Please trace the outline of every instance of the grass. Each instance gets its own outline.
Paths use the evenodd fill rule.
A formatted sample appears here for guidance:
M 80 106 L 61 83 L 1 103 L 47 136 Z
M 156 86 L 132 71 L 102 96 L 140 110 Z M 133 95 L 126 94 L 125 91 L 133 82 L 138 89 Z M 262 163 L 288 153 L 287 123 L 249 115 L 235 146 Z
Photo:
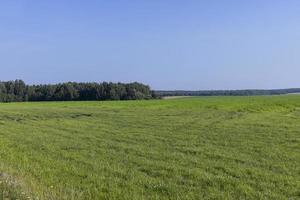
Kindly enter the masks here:
M 102 102 L 64 102 L 0 104 L 0 174 L 0 195 L 4 193 L 11 199 L 23 198 L 40 199 L 182 199 L 300 199 L 300 94 L 287 96 L 243 97 L 209 97 L 146 101 Z M 1 180 L 9 176 L 12 181 L 5 182 Z

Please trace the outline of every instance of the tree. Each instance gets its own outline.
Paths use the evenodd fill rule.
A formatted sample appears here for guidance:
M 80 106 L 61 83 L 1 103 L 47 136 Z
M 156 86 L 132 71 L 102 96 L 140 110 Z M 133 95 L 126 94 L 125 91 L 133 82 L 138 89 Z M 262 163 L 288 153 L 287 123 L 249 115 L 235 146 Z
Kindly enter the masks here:
M 145 99 L 149 99 L 153 98 L 155 93 L 151 91 L 150 87 L 137 82 L 128 84 L 120 83 L 105 82 L 101 83 L 81 83 L 71 82 L 58 84 L 36 85 L 27 85 L 21 80 L 16 80 L 14 81 L 0 82 L 0 102 L 25 101 L 59 101 L 92 100 L 124 100 Z

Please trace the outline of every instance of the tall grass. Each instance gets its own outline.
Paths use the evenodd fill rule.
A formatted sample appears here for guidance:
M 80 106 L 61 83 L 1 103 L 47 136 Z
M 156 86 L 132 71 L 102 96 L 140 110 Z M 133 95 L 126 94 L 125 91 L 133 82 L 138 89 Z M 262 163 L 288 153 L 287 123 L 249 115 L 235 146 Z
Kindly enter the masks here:
M 289 96 L 257 97 L 208 97 L 145 101 L 109 102 L 65 102 L 0 104 L 0 172 L 13 181 L 8 183 L 0 182 L 0 192 L 11 199 L 29 198 L 34 199 L 300 199 L 300 96 Z

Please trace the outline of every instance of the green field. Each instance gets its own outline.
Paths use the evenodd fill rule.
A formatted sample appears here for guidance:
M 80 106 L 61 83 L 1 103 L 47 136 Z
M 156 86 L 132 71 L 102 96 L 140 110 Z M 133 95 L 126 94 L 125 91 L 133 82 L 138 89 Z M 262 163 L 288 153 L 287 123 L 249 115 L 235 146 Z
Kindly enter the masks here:
M 244 97 L 207 97 L 141 101 L 87 102 L 10 103 L 0 105 L 0 198 L 21 199 L 30 197 L 36 199 L 179 199 L 300 199 L 300 95 L 286 96 Z

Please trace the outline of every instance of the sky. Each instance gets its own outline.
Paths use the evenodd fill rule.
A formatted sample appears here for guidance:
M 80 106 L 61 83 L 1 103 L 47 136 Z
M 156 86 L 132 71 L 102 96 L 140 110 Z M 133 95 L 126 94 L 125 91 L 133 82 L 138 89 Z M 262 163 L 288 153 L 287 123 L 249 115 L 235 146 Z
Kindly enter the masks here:
M 253 0 L 249 1 L 233 0 L 132 0 L 42 0 L 0 0 L 0 80 L 8 80 L 21 79 L 30 84 L 55 83 L 68 81 L 87 82 L 100 82 L 104 81 L 121 82 L 129 82 L 138 81 L 149 85 L 154 89 L 172 90 L 177 89 L 193 90 L 216 89 L 263 89 L 300 87 L 300 0 Z

